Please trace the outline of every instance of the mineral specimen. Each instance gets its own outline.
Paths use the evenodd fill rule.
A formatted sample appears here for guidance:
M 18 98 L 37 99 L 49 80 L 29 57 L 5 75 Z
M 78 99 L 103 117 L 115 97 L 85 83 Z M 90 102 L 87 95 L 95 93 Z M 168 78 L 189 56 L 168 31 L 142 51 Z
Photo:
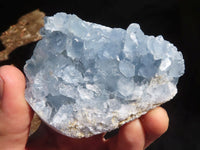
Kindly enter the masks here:
M 25 96 L 28 102 L 41 118 L 50 126 L 59 132 L 70 137 L 76 138 L 87 137 L 115 129 L 129 121 L 139 117 L 151 109 L 173 98 L 177 92 L 176 86 L 178 79 L 184 72 L 184 61 L 181 52 L 178 52 L 176 47 L 172 44 L 164 40 L 162 36 L 157 37 L 144 35 L 138 24 L 130 24 L 127 30 L 116 28 L 111 28 L 81 20 L 78 16 L 62 13 L 58 13 L 51 17 L 46 17 L 45 22 L 45 26 L 41 30 L 42 40 L 38 42 L 31 59 L 27 61 L 24 70 L 27 77 L 27 86 Z

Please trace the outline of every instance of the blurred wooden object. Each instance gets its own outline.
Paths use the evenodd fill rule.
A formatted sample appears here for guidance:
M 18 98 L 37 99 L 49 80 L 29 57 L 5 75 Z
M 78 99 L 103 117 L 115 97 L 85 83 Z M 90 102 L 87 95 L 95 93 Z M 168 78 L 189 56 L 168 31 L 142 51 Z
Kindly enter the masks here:
M 30 130 L 29 135 L 32 135 L 36 130 L 37 132 L 37 130 L 39 127 L 41 123 L 41 119 L 39 117 L 35 112 L 33 118 L 33 119 L 31 123 L 31 127 Z
M 17 48 L 21 46 L 23 46 L 32 42 L 33 42 L 37 41 L 41 39 L 41 34 L 40 36 L 39 31 L 44 25 L 44 19 L 45 13 L 42 12 L 37 9 L 23 16 L 18 20 L 17 24 L 10 26 L 10 28 L 6 31 L 1 34 L 0 39 L 5 48 L 4 50 L 0 51 L 0 61 L 4 61 L 8 59 L 9 59 L 9 54 Z

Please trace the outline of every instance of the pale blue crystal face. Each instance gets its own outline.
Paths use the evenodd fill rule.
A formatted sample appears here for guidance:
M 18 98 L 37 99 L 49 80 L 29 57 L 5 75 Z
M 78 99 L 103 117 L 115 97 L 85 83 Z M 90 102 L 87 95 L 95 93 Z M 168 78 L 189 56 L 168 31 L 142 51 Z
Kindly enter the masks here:
M 182 54 L 177 49 L 174 45 L 164 40 L 162 36 L 157 37 L 144 35 L 138 24 L 131 24 L 126 30 L 118 28 L 111 28 L 88 22 L 82 20 L 75 15 L 70 15 L 63 13 L 58 13 L 51 17 L 46 17 L 44 28 L 40 30 L 43 37 L 37 44 L 32 57 L 26 63 L 24 69 L 27 79 L 27 86 L 25 95 L 28 102 L 43 120 L 52 127 L 61 133 L 68 136 L 78 138 L 83 137 L 87 137 L 104 132 L 110 131 L 129 121 L 134 119 L 145 113 L 149 110 L 173 98 L 177 92 L 176 85 L 179 77 L 183 75 L 184 71 L 184 62 Z

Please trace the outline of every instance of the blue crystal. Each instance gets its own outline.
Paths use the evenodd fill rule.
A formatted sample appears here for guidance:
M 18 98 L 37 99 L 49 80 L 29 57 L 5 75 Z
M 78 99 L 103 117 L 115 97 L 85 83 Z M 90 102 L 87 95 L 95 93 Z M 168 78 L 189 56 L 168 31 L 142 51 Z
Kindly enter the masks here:
M 25 95 L 28 102 L 40 117 L 50 126 L 65 135 L 76 138 L 87 137 L 104 132 L 110 131 L 122 125 L 127 122 L 137 118 L 151 109 L 173 98 L 177 92 L 176 85 L 179 77 L 183 75 L 184 71 L 184 61 L 182 55 L 173 44 L 164 40 L 162 36 L 148 36 L 143 33 L 138 24 L 130 24 L 127 30 L 116 28 L 110 28 L 97 24 L 84 21 L 74 15 L 62 13 L 58 13 L 53 16 L 45 18 L 45 26 L 41 30 L 42 40 L 37 43 L 32 58 L 26 62 L 24 69 L 27 79 L 27 86 Z

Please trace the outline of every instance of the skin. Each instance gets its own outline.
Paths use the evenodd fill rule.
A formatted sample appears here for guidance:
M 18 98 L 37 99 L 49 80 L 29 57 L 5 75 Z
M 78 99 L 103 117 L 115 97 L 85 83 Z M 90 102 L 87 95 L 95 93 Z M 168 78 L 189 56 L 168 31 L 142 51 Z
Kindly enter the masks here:
M 102 139 L 104 134 L 94 136 L 89 138 L 77 139 L 73 139 L 59 134 L 54 131 L 45 125 L 43 123 L 35 134 L 28 138 L 30 126 L 33 114 L 32 110 L 26 102 L 24 97 L 25 83 L 25 78 L 21 71 L 13 66 L 4 66 L 0 68 L 0 76 L 1 77 L 0 84 L 0 149 L 7 150 L 75 150 L 125 150 L 142 150 L 149 146 L 153 142 L 162 135 L 166 131 L 168 127 L 169 119 L 166 111 L 162 108 L 158 107 L 150 111 L 145 115 L 131 122 L 126 124 L 120 128 L 119 133 L 113 137 L 107 140 Z

